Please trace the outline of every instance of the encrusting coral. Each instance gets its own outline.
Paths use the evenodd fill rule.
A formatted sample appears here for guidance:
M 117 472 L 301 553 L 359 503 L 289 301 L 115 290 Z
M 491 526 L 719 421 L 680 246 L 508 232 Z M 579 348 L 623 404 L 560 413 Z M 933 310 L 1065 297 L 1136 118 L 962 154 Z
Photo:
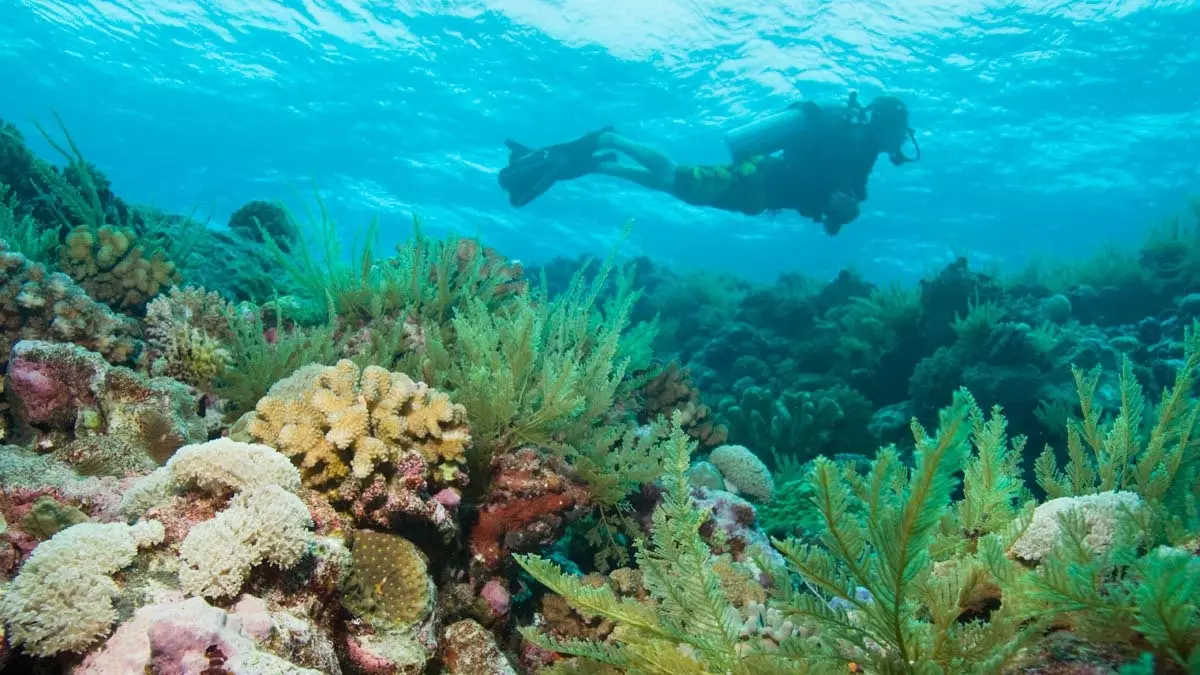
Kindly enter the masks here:
M 113 313 L 107 306 L 96 302 L 66 274 L 48 272 L 43 265 L 33 263 L 18 253 L 9 250 L 4 242 L 0 240 L 0 365 L 7 361 L 9 351 L 16 342 L 26 339 L 73 343 L 99 353 L 111 363 L 124 363 L 132 359 L 140 348 L 136 323 L 127 317 Z
M 715 420 L 709 408 L 701 402 L 700 394 L 687 371 L 680 368 L 678 362 L 671 362 L 646 383 L 641 392 L 646 399 L 640 422 L 647 423 L 661 416 L 669 418 L 676 410 L 683 414 L 683 424 L 689 435 L 696 439 L 701 449 L 713 448 L 725 442 L 729 431 Z
M 470 442 L 465 407 L 451 403 L 446 395 L 406 376 L 373 365 L 361 370 L 350 360 L 342 360 L 334 367 L 307 366 L 274 386 L 260 402 L 246 427 L 251 436 L 293 458 L 301 468 L 304 484 L 317 489 L 334 489 L 347 476 L 363 482 L 383 467 L 396 465 L 406 451 L 417 450 L 427 463 L 460 463 Z
M 184 384 L 165 378 L 147 379 L 127 368 L 108 365 L 98 354 L 70 344 L 22 340 L 12 350 L 8 373 L 8 389 L 14 402 L 15 434 L 31 438 L 43 452 L 53 451 L 58 459 L 70 464 L 83 473 L 119 475 L 127 471 L 150 470 L 168 459 L 180 446 L 207 439 L 206 421 L 199 416 L 195 397 Z
M 405 626 L 419 620 L 428 610 L 434 592 L 423 555 L 410 541 L 397 535 L 362 530 L 354 534 L 351 548 L 352 560 L 343 588 L 342 604 L 356 616 L 367 618 L 379 626 Z

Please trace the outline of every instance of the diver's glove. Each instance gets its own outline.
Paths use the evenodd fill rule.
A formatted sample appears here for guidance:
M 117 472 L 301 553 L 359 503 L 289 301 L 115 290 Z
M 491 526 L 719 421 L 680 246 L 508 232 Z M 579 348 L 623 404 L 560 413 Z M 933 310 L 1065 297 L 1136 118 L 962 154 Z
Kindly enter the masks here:
M 854 220 L 859 214 L 859 207 L 858 202 L 853 196 L 838 190 L 830 195 L 822 221 L 825 231 L 832 236 L 838 234 L 842 226 Z

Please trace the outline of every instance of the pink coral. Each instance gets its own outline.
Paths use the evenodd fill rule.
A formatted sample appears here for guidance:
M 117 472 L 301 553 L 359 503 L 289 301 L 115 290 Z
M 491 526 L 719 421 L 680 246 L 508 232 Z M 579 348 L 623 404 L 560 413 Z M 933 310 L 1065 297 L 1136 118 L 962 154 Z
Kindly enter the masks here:
M 74 426 L 78 412 L 81 408 L 95 405 L 95 397 L 91 390 L 92 384 L 109 366 L 99 355 L 77 348 L 60 348 L 58 358 L 48 359 L 38 347 L 46 343 L 22 341 L 14 347 L 9 363 L 8 384 L 10 395 L 19 401 L 18 416 L 26 424 L 65 429 Z
M 355 671 L 367 675 L 391 675 L 397 672 L 397 665 L 385 657 L 370 650 L 355 637 L 351 635 L 346 637 L 346 648 L 347 658 L 353 666 Z
M 503 581 L 494 578 L 486 582 L 481 590 L 480 595 L 487 603 L 494 614 L 498 616 L 503 616 L 508 614 L 511 606 L 511 595 Z

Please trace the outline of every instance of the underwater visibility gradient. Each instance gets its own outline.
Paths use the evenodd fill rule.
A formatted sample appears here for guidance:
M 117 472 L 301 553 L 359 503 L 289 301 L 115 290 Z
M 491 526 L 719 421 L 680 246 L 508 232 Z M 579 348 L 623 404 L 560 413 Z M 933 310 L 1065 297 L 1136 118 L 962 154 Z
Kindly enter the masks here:
M 957 253 L 1016 266 L 1033 254 L 1076 257 L 1092 252 L 1106 241 L 1138 242 L 1152 223 L 1179 209 L 1200 173 L 1200 2 L 793 1 L 507 0 L 426 2 L 193 0 L 10 1 L 0 2 L 0 116 L 17 124 L 39 156 L 57 159 L 32 125 L 60 115 L 87 158 L 106 172 L 123 198 L 173 211 L 211 213 L 214 225 L 250 199 L 310 200 L 315 181 L 349 242 L 378 213 L 386 249 L 410 234 L 410 213 L 421 214 L 430 233 L 478 234 L 503 254 L 529 262 L 610 250 L 630 218 L 636 223 L 624 251 L 683 268 L 723 270 L 765 282 L 789 270 L 826 277 L 849 265 L 876 280 L 920 276 Z M 558 186 L 526 209 L 512 209 L 496 182 L 507 136 L 534 146 L 560 142 L 605 125 L 663 149 L 681 163 L 727 161 L 723 132 L 799 100 L 841 98 L 853 88 L 866 100 L 885 92 L 906 100 L 925 158 L 900 169 L 878 162 L 861 217 L 835 238 L 793 213 L 752 218 L 698 208 L 597 175 Z

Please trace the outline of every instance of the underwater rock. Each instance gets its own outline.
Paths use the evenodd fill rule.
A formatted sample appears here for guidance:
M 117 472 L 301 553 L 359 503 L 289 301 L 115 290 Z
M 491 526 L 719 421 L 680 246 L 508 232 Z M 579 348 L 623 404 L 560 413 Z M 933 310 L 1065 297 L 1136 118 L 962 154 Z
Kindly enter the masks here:
M 475 621 L 466 619 L 447 626 L 443 632 L 440 651 L 442 659 L 446 667 L 445 675 L 516 675 L 514 668 L 498 647 L 492 634 Z
M 757 512 L 754 505 L 735 494 L 722 490 L 713 490 L 706 488 L 693 488 L 693 496 L 697 510 L 710 510 L 710 517 L 701 530 L 701 534 L 713 545 L 711 534 L 715 528 L 723 532 L 723 547 L 712 546 L 715 554 L 729 552 L 737 562 L 744 562 L 749 559 L 749 554 L 756 548 L 761 548 L 764 555 L 776 560 L 780 565 L 784 563 L 782 556 L 770 544 L 769 537 L 759 528 Z
M 240 238 L 260 244 L 264 243 L 264 231 L 282 252 L 287 253 L 300 241 L 299 227 L 284 208 L 276 204 L 259 200 L 254 200 L 245 204 L 231 215 L 228 225 L 230 231 Z
M 587 506 L 590 496 L 587 487 L 577 479 L 571 467 L 558 456 L 528 447 L 493 457 L 490 471 L 491 481 L 486 492 L 479 502 L 479 516 L 470 534 L 470 547 L 474 562 L 481 564 L 485 570 L 495 570 L 515 552 L 528 551 L 541 546 L 548 546 L 560 537 L 567 520 Z
M 244 596 L 229 611 L 209 605 L 203 598 L 175 598 L 142 607 L 115 631 L 102 648 L 92 653 L 77 667 L 71 671 L 72 675 L 107 675 L 115 673 L 218 673 L 225 675 L 340 675 L 342 671 L 326 638 L 318 632 L 301 635 L 293 630 L 280 630 L 263 601 L 252 596 Z M 276 635 L 282 637 L 278 652 L 284 654 L 324 652 L 327 656 L 310 667 L 304 667 L 273 653 L 264 643 Z M 324 642 L 326 648 L 315 650 L 300 639 Z
M 115 363 L 123 363 L 132 359 L 141 347 L 140 341 L 134 338 L 139 328 L 134 320 L 115 313 L 106 305 L 96 302 L 68 276 L 62 273 L 49 273 L 43 265 L 33 263 L 17 252 L 7 250 L 7 245 L 0 239 L 0 365 L 6 360 L 13 345 L 22 340 L 42 340 L 71 343 L 95 351 Z
M 32 437 L 39 451 L 52 453 L 84 474 L 119 474 L 149 470 L 168 459 L 180 446 L 207 439 L 207 423 L 198 415 L 197 400 L 186 386 L 166 378 L 144 378 L 128 368 L 108 365 L 98 354 L 70 344 L 23 341 L 14 346 L 9 365 L 8 392 L 14 408 L 18 436 Z

